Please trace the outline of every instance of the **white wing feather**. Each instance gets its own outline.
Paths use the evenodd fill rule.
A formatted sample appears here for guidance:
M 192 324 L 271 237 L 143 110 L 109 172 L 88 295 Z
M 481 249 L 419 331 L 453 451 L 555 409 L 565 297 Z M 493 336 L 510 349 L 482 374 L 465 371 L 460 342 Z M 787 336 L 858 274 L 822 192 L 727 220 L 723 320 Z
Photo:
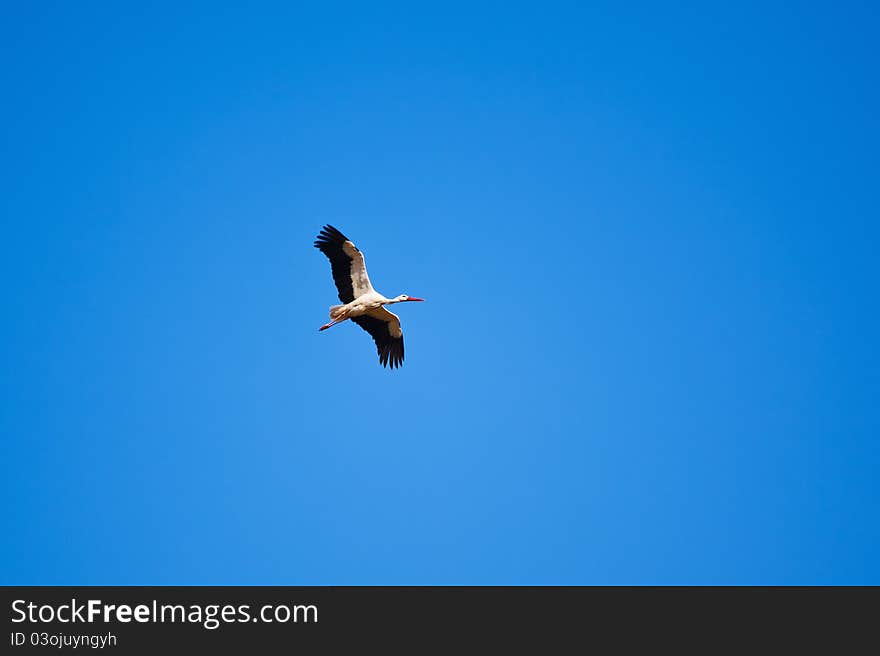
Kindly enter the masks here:
M 351 275 L 354 297 L 357 298 L 365 294 L 374 292 L 374 291 L 367 273 L 364 256 L 358 248 L 348 239 L 343 245 L 343 250 L 351 259 Z

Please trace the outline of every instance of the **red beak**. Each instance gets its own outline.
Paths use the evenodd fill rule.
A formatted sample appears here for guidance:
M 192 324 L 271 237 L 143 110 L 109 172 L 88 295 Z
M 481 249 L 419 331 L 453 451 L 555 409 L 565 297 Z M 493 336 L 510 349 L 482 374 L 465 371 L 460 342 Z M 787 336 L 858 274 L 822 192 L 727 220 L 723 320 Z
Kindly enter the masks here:
M 408 297 L 407 301 L 412 301 L 423 302 L 425 299 L 414 297 Z

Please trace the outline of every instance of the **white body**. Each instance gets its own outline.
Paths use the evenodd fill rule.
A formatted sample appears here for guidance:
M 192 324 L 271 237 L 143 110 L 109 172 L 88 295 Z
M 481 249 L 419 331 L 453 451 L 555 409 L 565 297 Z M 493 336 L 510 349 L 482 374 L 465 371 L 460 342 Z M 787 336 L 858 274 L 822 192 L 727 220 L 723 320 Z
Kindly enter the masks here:
M 389 299 L 375 291 L 371 290 L 347 304 L 332 306 L 329 313 L 330 319 L 335 322 L 341 319 L 369 315 L 379 318 L 389 323 L 389 333 L 395 337 L 402 337 L 402 332 L 398 317 L 382 306 L 399 302 L 397 299 Z

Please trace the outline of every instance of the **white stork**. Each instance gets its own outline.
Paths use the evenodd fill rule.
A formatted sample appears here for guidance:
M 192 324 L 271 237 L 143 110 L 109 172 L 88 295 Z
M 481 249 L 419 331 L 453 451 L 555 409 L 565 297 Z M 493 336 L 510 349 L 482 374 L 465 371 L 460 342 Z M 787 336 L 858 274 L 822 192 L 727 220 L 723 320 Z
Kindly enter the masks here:
M 404 343 L 399 318 L 383 306 L 395 303 L 421 301 L 425 299 L 402 295 L 389 299 L 375 291 L 368 277 L 363 254 L 349 239 L 333 226 L 327 225 L 322 228 L 314 244 L 330 260 L 332 273 L 339 299 L 343 304 L 330 307 L 330 322 L 320 327 L 319 332 L 350 319 L 371 335 L 377 347 L 380 364 L 393 368 L 401 366 L 404 358 Z

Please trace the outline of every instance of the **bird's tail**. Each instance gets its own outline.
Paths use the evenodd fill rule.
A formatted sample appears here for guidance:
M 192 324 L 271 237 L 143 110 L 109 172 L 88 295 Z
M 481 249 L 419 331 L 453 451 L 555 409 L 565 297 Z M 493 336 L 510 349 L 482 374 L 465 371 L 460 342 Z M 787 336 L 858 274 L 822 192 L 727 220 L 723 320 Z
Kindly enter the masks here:
M 339 318 L 343 315 L 342 311 L 345 305 L 335 305 L 330 307 L 329 312 L 329 316 L 331 320 L 335 320 Z

